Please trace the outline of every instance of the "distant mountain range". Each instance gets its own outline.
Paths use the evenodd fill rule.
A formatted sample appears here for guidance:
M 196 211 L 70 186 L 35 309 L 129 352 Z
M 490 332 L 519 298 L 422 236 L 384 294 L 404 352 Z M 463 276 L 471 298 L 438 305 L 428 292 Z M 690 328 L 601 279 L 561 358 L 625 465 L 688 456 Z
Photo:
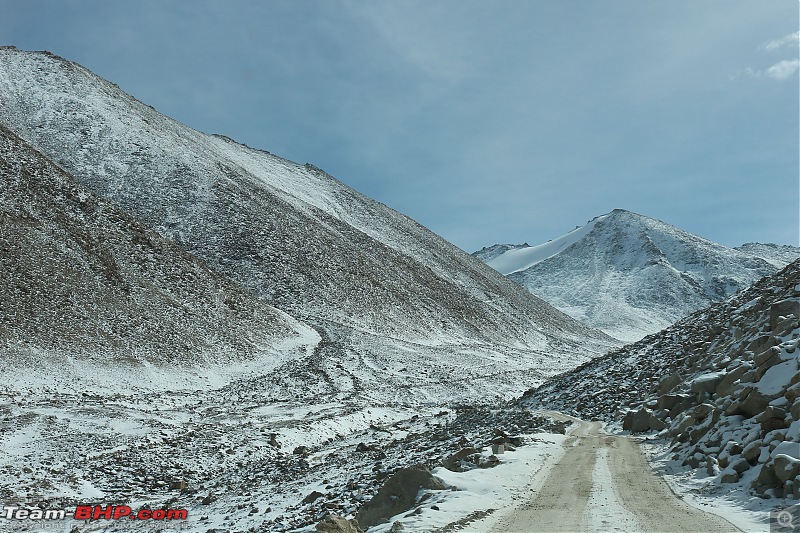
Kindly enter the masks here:
M 276 379 L 299 376 L 284 386 L 321 382 L 330 392 L 371 382 L 408 397 L 392 384 L 418 382 L 422 386 L 467 392 L 468 387 L 523 390 L 524 384 L 503 375 L 522 371 L 528 379 L 540 379 L 619 344 L 604 334 L 570 318 L 407 217 L 351 189 L 311 164 L 300 165 L 223 137 L 200 133 L 160 114 L 79 65 L 45 52 L 25 52 L 7 47 L 0 50 L 0 121 L 9 131 L 3 158 L 11 163 L 22 156 L 41 160 L 42 176 L 58 176 L 60 185 L 105 206 L 102 213 L 118 210 L 115 220 L 127 217 L 165 250 L 149 254 L 156 265 L 147 275 L 161 277 L 165 293 L 180 293 L 167 304 L 187 310 L 205 309 L 213 282 L 247 300 L 243 319 L 260 309 L 264 320 L 255 327 L 215 320 L 211 310 L 178 339 L 160 332 L 182 325 L 163 315 L 160 329 L 139 322 L 140 334 L 154 338 L 138 343 L 141 352 L 156 351 L 143 359 L 186 351 L 204 361 L 213 337 L 223 345 L 241 337 L 245 353 L 259 345 L 272 351 L 274 335 L 303 336 L 310 356 L 279 371 Z M 13 283 L 42 293 L 45 300 L 69 292 L 86 307 L 77 315 L 66 314 L 59 327 L 48 328 L 57 318 L 39 317 L 42 327 L 29 343 L 56 349 L 72 337 L 55 335 L 59 328 L 81 330 L 94 305 L 90 303 L 95 286 L 109 290 L 109 314 L 124 294 L 95 275 L 100 260 L 123 287 L 147 286 L 155 281 L 121 265 L 126 261 L 138 261 L 139 248 L 105 246 L 105 236 L 123 231 L 91 211 L 71 219 L 97 228 L 91 253 L 50 236 L 46 246 L 69 246 L 83 261 L 52 260 L 51 270 L 78 268 L 77 278 L 94 280 L 80 285 L 71 278 L 13 278 Z M 80 343 L 91 352 L 92 341 L 109 349 L 137 342 L 124 331 L 109 335 L 103 328 L 87 330 Z M 164 296 L 150 292 L 133 314 L 150 315 L 150 307 L 165 307 Z M 26 210 L 24 170 L 17 170 L 21 189 L 14 192 L 15 210 Z M 165 271 L 190 269 L 198 271 L 186 288 Z M 4 315 L 12 324 L 0 341 L 13 342 L 24 318 Z M 49 199 L 31 215 L 46 220 Z M 462 374 L 467 386 L 449 384 L 449 378 Z M 134 242 L 133 237 L 120 235 L 123 242 Z M 76 226 L 71 232 L 89 232 Z
M 782 245 L 749 243 L 738 248 L 729 248 L 688 233 L 658 220 L 617 208 L 558 238 L 537 246 L 519 245 L 496 245 L 485 248 L 474 255 L 537 295 L 573 317 L 624 341 L 634 341 L 664 328 L 690 313 L 726 297 L 781 268 L 800 255 L 800 248 Z

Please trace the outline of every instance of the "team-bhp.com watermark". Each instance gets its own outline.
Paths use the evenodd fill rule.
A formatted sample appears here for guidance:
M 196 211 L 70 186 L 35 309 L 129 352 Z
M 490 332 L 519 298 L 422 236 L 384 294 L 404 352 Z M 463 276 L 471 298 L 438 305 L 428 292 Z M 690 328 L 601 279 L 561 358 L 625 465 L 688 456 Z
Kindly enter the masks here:
M 185 509 L 142 509 L 135 511 L 128 505 L 77 505 L 74 510 L 5 505 L 3 508 L 2 519 L 19 521 L 32 520 L 52 521 L 70 519 L 79 520 L 120 520 L 124 519 L 137 520 L 167 521 L 186 520 L 189 512 Z

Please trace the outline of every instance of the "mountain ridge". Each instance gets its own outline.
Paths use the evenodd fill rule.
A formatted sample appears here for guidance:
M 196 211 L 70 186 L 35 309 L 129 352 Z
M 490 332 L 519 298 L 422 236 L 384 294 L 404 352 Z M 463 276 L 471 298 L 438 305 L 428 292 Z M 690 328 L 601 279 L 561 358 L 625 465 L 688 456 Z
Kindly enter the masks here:
M 665 327 L 691 312 L 728 296 L 778 269 L 781 259 L 791 254 L 791 249 L 779 247 L 771 252 L 769 261 L 754 254 L 755 246 L 750 246 L 748 251 L 729 248 L 684 231 L 658 220 L 621 209 L 594 218 L 585 225 L 543 245 L 506 251 L 487 263 L 566 313 L 623 340 L 634 341 Z

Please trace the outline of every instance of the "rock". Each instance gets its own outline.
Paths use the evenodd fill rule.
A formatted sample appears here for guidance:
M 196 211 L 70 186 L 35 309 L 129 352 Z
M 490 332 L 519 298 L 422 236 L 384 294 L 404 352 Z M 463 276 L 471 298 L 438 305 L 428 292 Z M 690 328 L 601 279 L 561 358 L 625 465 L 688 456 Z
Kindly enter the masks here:
M 750 417 L 756 416 L 763 412 L 769 404 L 771 399 L 763 394 L 757 389 L 751 389 L 751 390 L 744 400 L 739 405 L 739 411 Z
M 777 454 L 774 459 L 774 470 L 777 477 L 783 482 L 788 480 L 792 480 L 800 474 L 800 459 L 784 454 Z M 798 444 L 798 448 L 800 448 L 800 444 Z
M 786 316 L 790 314 L 794 315 L 795 318 L 800 318 L 800 299 L 787 299 L 773 304 L 770 308 L 770 327 L 775 330 L 781 316 Z
M 694 408 L 691 413 L 694 418 L 698 421 L 702 421 L 710 414 L 714 413 L 718 409 L 712 404 L 706 403 L 702 403 Z
M 397 533 L 397 532 L 405 530 L 405 528 L 401 521 L 395 521 L 392 525 L 390 529 L 390 533 Z
M 680 375 L 676 373 L 672 373 L 663 379 L 659 384 L 657 389 L 659 395 L 663 395 L 671 391 L 683 381 Z
M 690 415 L 684 415 L 683 417 L 677 420 L 670 431 L 671 436 L 676 436 L 687 431 L 691 427 L 697 424 L 697 420 Z
M 725 484 L 736 483 L 738 482 L 740 477 L 738 473 L 729 469 L 725 469 L 727 470 L 723 471 L 720 479 L 721 483 Z
M 761 335 L 752 340 L 746 347 L 745 350 L 750 351 L 757 354 L 762 352 L 778 344 L 777 339 L 772 335 Z
M 440 479 L 433 476 L 427 468 L 422 465 L 418 465 L 413 467 L 400 469 L 380 488 L 377 494 L 360 508 L 355 518 L 361 527 L 368 528 L 387 521 L 392 516 L 410 510 L 417 502 L 417 497 L 421 489 L 443 490 L 448 488 Z
M 302 501 L 302 503 L 307 504 L 312 503 L 318 499 L 325 496 L 325 494 L 315 490 L 308 494 Z
M 694 379 L 690 384 L 690 391 L 695 394 L 701 395 L 702 394 L 706 394 L 710 395 L 714 394 L 719 384 L 724 378 L 725 374 L 721 372 L 713 372 L 709 373 L 703 374 Z
M 768 489 L 777 487 L 781 483 L 774 470 L 773 464 L 767 463 L 762 465 L 759 473 L 756 479 L 753 480 L 751 487 L 759 494 L 763 494 Z
M 481 468 L 492 468 L 500 464 L 499 458 L 495 455 L 491 455 L 485 458 L 479 456 L 478 466 Z
M 297 455 L 306 456 L 309 454 L 309 450 L 307 446 L 298 446 L 294 448 L 293 453 L 293 454 Z
M 773 405 L 768 405 L 763 412 L 756 417 L 756 420 L 760 422 L 773 418 L 783 420 L 786 416 L 786 410 L 781 407 Z
M 766 364 L 771 360 L 776 360 L 777 362 L 773 362 L 768 366 L 772 366 L 780 361 L 780 356 L 781 350 L 778 346 L 774 346 L 759 353 L 755 356 L 753 361 L 756 367 L 760 367 Z
M 728 372 L 718 385 L 715 391 L 716 397 L 728 396 L 733 390 L 735 382 L 741 378 L 744 373 L 751 369 L 746 365 L 741 365 Z
M 781 419 L 770 418 L 763 421 L 760 424 L 761 429 L 763 434 L 765 435 L 773 431 L 780 429 L 785 429 L 789 427 L 789 423 Z
M 355 451 L 360 453 L 364 453 L 371 450 L 372 448 L 366 444 L 362 442 L 361 442 L 356 446 Z
M 748 461 L 745 458 L 741 457 L 730 463 L 728 468 L 734 471 L 739 474 L 741 474 L 749 469 L 750 465 Z
M 315 528 L 318 533 L 363 533 L 363 532 L 356 520 L 349 520 L 337 515 L 328 515 L 316 524 Z
M 623 418 L 623 429 L 635 433 L 643 432 L 653 430 L 660 430 L 666 427 L 666 424 L 655 416 L 648 408 L 641 408 L 637 410 L 628 411 Z
M 446 458 L 442 461 L 442 466 L 450 471 L 459 472 L 464 471 L 464 469 L 460 463 L 468 457 L 479 453 L 478 449 L 471 447 L 467 447 Z
M 209 493 L 208 495 L 204 497 L 201 501 L 201 505 L 208 505 L 216 501 L 218 499 L 217 498 L 213 493 Z
M 761 453 L 762 441 L 757 439 L 750 443 L 743 449 L 742 453 L 742 457 L 747 460 L 750 465 L 754 464 L 757 460 Z
M 664 409 L 670 411 L 674 408 L 681 402 L 691 398 L 689 395 L 683 394 L 664 394 L 658 398 L 658 402 L 657 405 L 658 409 Z

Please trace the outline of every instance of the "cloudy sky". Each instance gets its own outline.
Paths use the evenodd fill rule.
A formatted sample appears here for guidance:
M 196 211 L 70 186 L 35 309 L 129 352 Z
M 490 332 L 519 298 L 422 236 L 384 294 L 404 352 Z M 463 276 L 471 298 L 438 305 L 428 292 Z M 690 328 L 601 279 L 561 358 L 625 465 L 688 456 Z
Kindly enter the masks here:
M 729 246 L 751 241 L 798 244 L 798 2 L 794 0 L 659 0 L 555 1 L 457 0 L 103 1 L 0 0 L 0 42 L 28 50 L 45 49 L 80 63 L 160 111 L 204 132 L 220 133 L 301 163 L 311 162 L 356 189 L 408 215 L 469 252 L 497 242 L 542 243 L 617 207 L 654 217 Z

